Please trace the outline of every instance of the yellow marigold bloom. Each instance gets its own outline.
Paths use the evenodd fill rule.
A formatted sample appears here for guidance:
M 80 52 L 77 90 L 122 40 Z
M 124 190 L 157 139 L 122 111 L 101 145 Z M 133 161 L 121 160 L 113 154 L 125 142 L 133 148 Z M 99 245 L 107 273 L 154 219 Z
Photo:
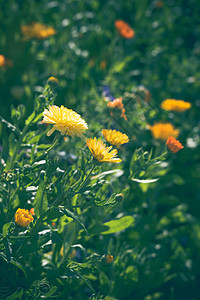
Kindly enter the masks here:
M 171 99 L 168 99 L 164 100 L 161 104 L 161 108 L 163 108 L 165 110 L 169 111 L 173 111 L 182 112 L 191 108 L 191 104 L 190 102 L 186 102 L 182 100 Z
M 112 130 L 108 130 L 104 129 L 103 128 L 102 133 L 107 142 L 111 144 L 112 145 L 116 146 L 120 146 L 121 145 L 129 142 L 129 139 L 127 135 L 120 132 L 121 131 Z
M 23 227 L 27 227 L 34 219 L 31 214 L 28 210 L 18 208 L 15 214 L 15 222 L 18 226 Z
M 183 148 L 184 148 L 181 143 L 172 136 L 171 136 L 169 137 L 168 138 L 166 144 L 168 148 L 171 152 L 175 153 L 182 149 Z
M 55 105 L 50 105 L 49 108 L 44 110 L 43 114 L 43 118 L 42 122 L 45 123 L 50 124 L 54 124 L 53 128 L 47 133 L 47 136 L 50 136 L 55 130 L 59 130 L 63 136 L 64 135 L 66 134 L 73 137 L 74 135 L 78 136 L 82 136 L 82 131 L 86 130 L 88 127 L 87 123 L 82 119 L 80 115 L 75 112 L 71 109 L 69 109 L 63 106 L 59 107 Z
M 122 161 L 120 158 L 116 158 L 115 156 L 117 155 L 118 151 L 115 149 L 110 152 L 109 152 L 112 148 L 112 146 L 108 147 L 99 139 L 97 141 L 96 137 L 93 139 L 90 138 L 86 140 L 87 145 L 91 152 L 94 158 L 99 162 L 118 163 Z
M 155 139 L 158 139 L 167 140 L 169 136 L 172 136 L 177 137 L 179 134 L 179 130 L 175 129 L 173 125 L 170 123 L 157 123 L 152 126 L 147 127 L 151 130 L 151 132 L 152 134 Z
M 50 36 L 55 35 L 56 32 L 54 28 L 50 27 L 47 27 L 46 25 L 39 23 L 35 22 L 28 25 L 25 25 L 21 27 L 22 34 L 23 34 L 25 39 L 33 38 L 40 39 L 44 39 L 49 37 Z

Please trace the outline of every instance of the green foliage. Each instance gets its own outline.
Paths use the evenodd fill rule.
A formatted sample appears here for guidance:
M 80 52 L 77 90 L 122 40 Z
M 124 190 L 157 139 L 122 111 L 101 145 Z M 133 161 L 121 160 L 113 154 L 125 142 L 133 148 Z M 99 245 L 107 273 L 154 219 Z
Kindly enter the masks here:
M 198 0 L 158 1 L 115 1 L 111 0 L 65 1 L 18 1 L 8 0 L 2 2 L 0 13 L 2 24 L 0 29 L 1 53 L 6 59 L 5 65 L 0 66 L 0 93 L 1 105 L 0 128 L 0 299 L 59 299 L 124 300 L 129 299 L 144 300 L 166 299 L 199 300 L 200 229 L 200 198 L 199 182 L 200 178 L 199 99 L 199 56 L 200 52 L 199 35 L 199 20 L 200 6 Z M 58 131 L 47 137 L 50 125 L 42 124 L 43 111 L 51 105 L 63 105 L 79 113 L 89 126 L 83 138 L 63 136 Z M 115 129 L 128 135 L 130 142 L 118 147 L 118 156 L 123 160 L 120 164 L 102 163 L 95 161 L 85 142 L 85 138 L 102 137 L 101 129 Z M 171 153 L 166 146 L 166 142 L 153 137 L 149 129 L 156 122 L 170 122 L 180 131 L 179 138 L 184 147 L 179 153 Z M 56 30 L 56 34 L 43 39 L 31 38 L 25 39 L 21 31 L 21 26 L 38 22 Z M 192 103 L 191 109 L 182 113 L 162 110 L 160 104 L 166 98 L 182 99 Z M 126 39 L 119 35 L 114 24 L 117 19 L 125 20 L 135 31 L 134 39 Z M 14 218 L 18 207 L 32 212 L 34 221 L 25 227 L 20 227 Z M 124 115 L 121 109 L 107 107 L 108 102 L 121 97 L 123 101 Z M 54 75 L 56 79 L 48 78 Z

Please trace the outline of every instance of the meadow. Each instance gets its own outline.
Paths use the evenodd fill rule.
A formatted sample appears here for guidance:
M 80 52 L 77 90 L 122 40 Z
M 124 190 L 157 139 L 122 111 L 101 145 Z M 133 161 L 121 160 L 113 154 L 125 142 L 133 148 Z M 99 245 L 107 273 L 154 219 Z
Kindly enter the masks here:
M 0 101 L 1 105 L 0 120 L 0 300 L 64 299 L 87 300 L 200 300 L 200 134 L 200 25 L 199 21 L 200 5 L 198 0 L 142 0 L 56 0 L 26 1 L 8 0 L 0 2 Z

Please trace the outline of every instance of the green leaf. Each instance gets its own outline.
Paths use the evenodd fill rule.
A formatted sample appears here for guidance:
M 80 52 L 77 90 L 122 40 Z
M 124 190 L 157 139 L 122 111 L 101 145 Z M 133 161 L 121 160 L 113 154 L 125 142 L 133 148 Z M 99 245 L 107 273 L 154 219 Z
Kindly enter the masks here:
M 77 216 L 72 212 L 67 209 L 63 209 L 65 210 L 62 210 L 65 215 L 70 217 L 80 224 L 84 229 L 85 230 L 87 235 L 88 235 L 87 229 L 86 229 L 84 224 L 78 216 Z
M 10 296 L 5 299 L 8 300 L 12 300 L 17 299 L 18 300 L 22 299 L 23 293 L 24 293 L 22 288 L 18 288 L 17 291 Z
M 42 180 L 39 185 L 34 202 L 34 211 L 37 218 L 39 218 L 43 211 L 45 211 L 48 207 L 48 203 L 47 196 L 45 192 L 45 184 L 44 180 Z
M 134 223 L 135 219 L 131 216 L 125 216 L 119 219 L 113 220 L 112 220 L 108 222 L 104 223 L 101 225 L 99 225 L 92 229 L 91 234 L 110 234 L 114 233 L 119 232 L 128 228 L 129 227 Z
M 6 236 L 8 232 L 10 227 L 14 226 L 15 225 L 11 222 L 4 224 L 2 231 L 3 235 L 4 238 Z

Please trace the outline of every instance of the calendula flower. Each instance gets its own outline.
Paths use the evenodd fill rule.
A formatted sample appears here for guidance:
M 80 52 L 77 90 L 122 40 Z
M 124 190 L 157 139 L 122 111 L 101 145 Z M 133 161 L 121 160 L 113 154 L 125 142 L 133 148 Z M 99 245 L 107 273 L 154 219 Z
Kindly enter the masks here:
M 173 125 L 170 123 L 157 123 L 152 126 L 148 126 L 148 127 L 151 131 L 152 134 L 155 139 L 158 139 L 167 140 L 169 136 L 172 136 L 177 137 L 179 133 L 179 130 L 175 129 Z
M 122 20 L 116 20 L 115 22 L 115 26 L 119 34 L 124 38 L 130 39 L 134 37 L 135 33 L 133 29 L 125 22 Z
M 112 145 L 116 146 L 120 146 L 121 145 L 129 142 L 129 139 L 127 135 L 120 132 L 121 131 L 112 130 L 108 130 L 104 129 L 103 128 L 102 133 L 107 142 L 111 144 Z
M 161 104 L 161 108 L 165 109 L 163 110 L 171 111 L 182 112 L 191 108 L 191 104 L 190 102 L 186 102 L 182 100 L 171 99 L 168 99 L 164 100 Z
M 122 161 L 120 158 L 116 158 L 118 151 L 115 149 L 111 151 L 112 147 L 113 146 L 107 147 L 100 139 L 96 139 L 96 137 L 93 139 L 90 138 L 86 140 L 87 145 L 91 152 L 94 158 L 99 162 L 118 163 Z
M 126 120 L 127 120 L 126 113 L 125 115 L 125 110 L 124 106 L 122 102 L 122 97 L 118 98 L 117 98 L 112 101 L 113 102 L 108 102 L 107 106 L 111 108 L 116 109 L 114 108 L 121 110 L 122 114 L 121 112 L 121 117 L 122 117 Z
M 38 39 L 44 39 L 49 37 L 50 36 L 55 35 L 56 32 L 54 28 L 50 27 L 47 27 L 46 25 L 39 23 L 35 22 L 28 25 L 25 25 L 21 27 L 22 34 L 23 34 L 25 39 L 35 38 Z
M 169 137 L 168 138 L 166 144 L 168 148 L 171 152 L 175 153 L 182 149 L 183 148 L 184 148 L 181 143 L 172 136 L 171 136 Z
M 59 130 L 60 131 L 62 135 L 69 135 L 73 137 L 74 135 L 78 136 L 82 136 L 82 132 L 88 128 L 88 126 L 86 122 L 82 119 L 80 115 L 75 112 L 71 109 L 69 109 L 63 106 L 59 107 L 55 105 L 51 105 L 48 107 L 49 108 L 44 110 L 43 114 L 43 118 L 42 122 L 45 123 L 50 124 L 54 124 L 53 128 L 47 133 L 47 136 L 50 136 L 55 130 Z
M 27 227 L 34 219 L 31 214 L 28 210 L 18 208 L 15 214 L 15 222 L 18 226 L 23 227 Z
M 32 216 L 33 215 L 34 216 L 35 215 L 34 210 L 34 208 L 32 208 L 29 210 L 29 214 L 30 212 Z

